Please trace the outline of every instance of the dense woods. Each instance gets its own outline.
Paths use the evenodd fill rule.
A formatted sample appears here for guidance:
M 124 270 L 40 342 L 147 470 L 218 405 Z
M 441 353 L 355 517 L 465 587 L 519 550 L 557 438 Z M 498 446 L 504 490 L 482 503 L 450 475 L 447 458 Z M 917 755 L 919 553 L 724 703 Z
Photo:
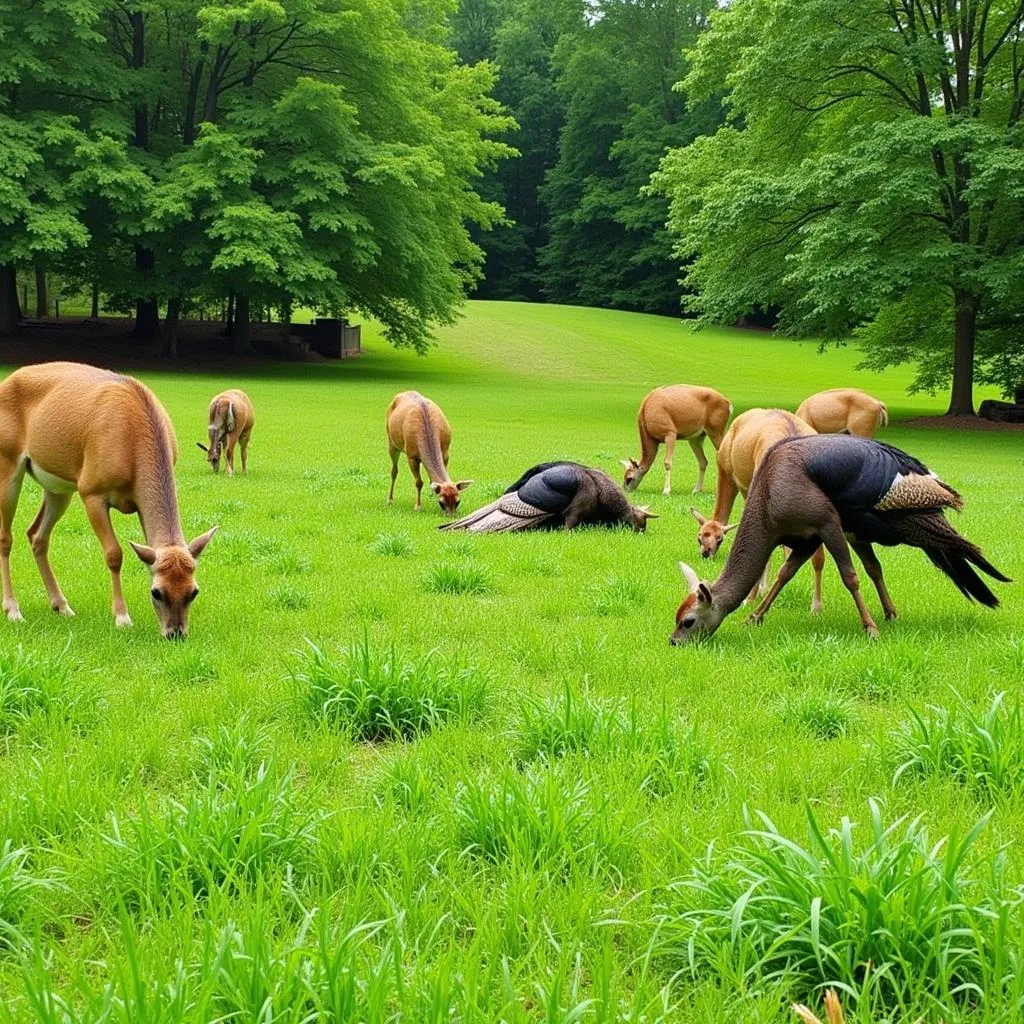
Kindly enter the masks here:
M 21 314 L 45 314 L 48 276 L 109 309 L 132 313 L 138 338 L 173 352 L 178 320 L 204 308 L 227 311 L 237 351 L 247 350 L 249 312 L 307 307 L 332 316 L 358 311 L 378 320 L 393 343 L 425 350 L 432 326 L 452 320 L 466 296 L 557 302 L 694 316 L 716 323 L 759 314 L 785 332 L 860 344 L 869 367 L 915 362 L 919 389 L 951 389 L 950 413 L 971 413 L 975 380 L 1011 391 L 1024 380 L 1024 127 L 1024 3 L 969 0 L 852 5 L 842 0 L 406 0 L 251 0 L 233 5 L 129 0 L 62 0 L 0 7 L 0 333 L 15 331 Z M 19 309 L 30 283 L 36 304 Z

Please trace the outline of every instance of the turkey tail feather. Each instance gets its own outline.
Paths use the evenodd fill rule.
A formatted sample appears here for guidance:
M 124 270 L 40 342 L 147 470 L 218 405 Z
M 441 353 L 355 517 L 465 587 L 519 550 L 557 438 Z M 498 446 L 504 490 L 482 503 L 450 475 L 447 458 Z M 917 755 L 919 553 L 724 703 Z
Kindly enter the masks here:
M 551 514 L 539 510 L 533 515 L 513 515 L 501 509 L 501 499 L 461 519 L 440 525 L 439 529 L 445 531 L 490 532 L 507 532 L 531 529 L 543 523 L 551 518 Z
M 931 514 L 908 515 L 891 523 L 903 536 L 905 542 L 922 549 L 933 564 L 951 579 L 965 597 L 972 598 L 989 607 L 997 607 L 1000 601 L 974 570 L 971 563 L 993 578 L 1002 582 L 1013 582 L 988 561 L 977 546 L 959 534 L 939 512 Z

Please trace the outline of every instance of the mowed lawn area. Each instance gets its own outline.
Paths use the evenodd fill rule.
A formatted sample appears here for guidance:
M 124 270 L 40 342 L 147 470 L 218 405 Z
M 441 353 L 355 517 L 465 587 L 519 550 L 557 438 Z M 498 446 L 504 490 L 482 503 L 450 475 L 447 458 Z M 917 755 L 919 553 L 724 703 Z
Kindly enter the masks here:
M 569 457 L 621 476 L 618 459 L 639 455 L 635 418 L 643 394 L 662 383 L 713 385 L 737 407 L 787 406 L 824 387 L 859 385 L 888 403 L 891 425 L 879 437 L 912 453 L 965 495 L 966 511 L 951 518 L 1010 577 L 1024 579 L 1024 439 L 1020 433 L 901 428 L 900 419 L 941 412 L 941 400 L 904 395 L 910 372 L 857 373 L 855 348 L 829 350 L 752 331 L 691 329 L 674 320 L 603 311 L 476 302 L 426 358 L 395 350 L 364 329 L 364 356 L 337 365 L 268 365 L 255 376 L 141 373 L 172 415 L 181 448 L 176 476 L 186 535 L 221 525 L 201 562 L 188 641 L 160 639 L 143 569 L 125 542 L 142 539 L 137 519 L 114 518 L 126 550 L 124 584 L 134 629 L 115 631 L 103 555 L 77 500 L 53 534 L 51 561 L 77 618 L 53 616 L 24 534 L 37 509 L 38 488 L 26 481 L 18 516 L 12 574 L 26 623 L 0 623 L 0 1021 L 789 1021 L 791 997 L 820 1004 L 820 981 L 847 979 L 850 1019 L 1016 1020 L 1023 927 L 1013 888 L 1024 880 L 1024 723 L 1012 714 L 1024 674 L 1023 588 L 992 583 L 1004 605 L 993 612 L 967 602 L 918 550 L 880 552 L 899 616 L 874 644 L 863 637 L 853 603 L 828 562 L 822 616 L 810 617 L 811 571 L 803 569 L 758 629 L 734 614 L 708 643 L 674 650 L 667 643 L 683 588 L 680 558 L 713 579 L 725 561 L 700 562 L 690 504 L 710 514 L 715 488 L 691 497 L 695 466 L 688 445 L 677 445 L 672 496 L 663 498 L 660 459 L 634 497 L 660 515 L 644 535 L 616 531 L 480 536 L 440 533 L 435 501 L 414 514 L 412 478 L 403 459 L 391 508 L 383 414 L 394 393 L 414 387 L 441 404 L 453 427 L 451 475 L 476 481 L 462 499 L 466 512 L 490 501 L 533 462 Z M 245 388 L 257 409 L 248 478 L 212 476 L 202 455 L 208 399 L 228 385 Z M 808 809 L 823 833 L 854 821 L 849 860 L 814 851 Z M 947 834 L 955 847 L 985 814 L 991 815 L 961 861 L 928 851 Z M 742 835 L 766 827 L 758 811 L 799 848 Z M 976 723 L 1003 690 L 1008 711 Z M 882 828 L 895 825 L 887 840 L 873 837 L 872 800 Z M 874 974 L 887 955 L 903 966 Z

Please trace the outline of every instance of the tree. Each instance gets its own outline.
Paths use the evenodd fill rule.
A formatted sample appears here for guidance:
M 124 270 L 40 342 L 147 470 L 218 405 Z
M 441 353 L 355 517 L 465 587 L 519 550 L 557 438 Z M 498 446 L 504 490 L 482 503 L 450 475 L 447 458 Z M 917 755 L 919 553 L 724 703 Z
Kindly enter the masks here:
M 540 255 L 545 294 L 552 300 L 656 312 L 679 312 L 678 269 L 672 257 L 672 241 L 665 227 L 668 214 L 666 199 L 643 191 L 667 148 L 684 145 L 702 132 L 713 130 L 721 118 L 716 100 L 692 105 L 684 92 L 672 87 L 685 73 L 683 53 L 706 27 L 711 0 L 596 0 L 590 6 L 590 18 L 560 40 L 555 56 L 559 92 L 567 112 L 560 138 L 558 160 L 548 174 L 541 196 L 550 214 L 550 238 Z
M 781 329 L 842 339 L 856 326 L 866 343 L 866 364 L 877 368 L 914 358 L 919 364 L 917 387 L 951 386 L 949 414 L 972 414 L 974 378 L 997 379 L 1015 371 L 1006 346 L 1024 323 L 1019 295 L 1024 287 L 1024 135 L 1024 3 L 989 0 L 885 0 L 876 4 L 854 4 L 841 0 L 739 0 L 714 14 L 711 30 L 698 41 L 685 85 L 696 96 L 727 89 L 732 124 L 667 156 L 655 180 L 654 189 L 669 197 L 678 257 L 691 261 L 685 280 L 698 293 L 687 304 L 707 320 L 731 320 L 759 305 L 779 308 Z

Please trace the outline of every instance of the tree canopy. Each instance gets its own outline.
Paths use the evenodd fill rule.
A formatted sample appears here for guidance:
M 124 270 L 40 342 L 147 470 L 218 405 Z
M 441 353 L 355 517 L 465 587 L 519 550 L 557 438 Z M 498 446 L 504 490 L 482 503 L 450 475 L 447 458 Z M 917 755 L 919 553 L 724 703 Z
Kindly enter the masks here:
M 836 0 L 738 0 L 714 14 L 711 29 L 698 40 L 684 86 L 698 97 L 727 93 L 729 124 L 666 157 L 654 183 L 669 200 L 679 259 L 688 262 L 689 307 L 710 320 L 730 320 L 757 306 L 778 308 L 782 329 L 841 339 L 855 329 L 865 344 L 867 365 L 877 368 L 908 360 L 918 361 L 918 387 L 952 386 L 949 413 L 972 413 L 975 375 L 1008 387 L 1020 378 L 1020 347 L 1011 334 L 1024 324 L 1021 296 L 1024 285 L 1024 155 L 1021 116 L 1024 106 L 1024 3 L 960 0 L 942 4 L 900 0 L 865 5 Z
M 79 280 L 95 279 L 126 307 L 135 306 L 139 334 L 153 334 L 160 304 L 172 319 L 184 301 L 232 294 L 272 306 L 302 303 L 327 313 L 362 310 L 380 321 L 393 343 L 425 348 L 431 325 L 451 320 L 481 268 L 484 253 L 470 236 L 469 225 L 489 226 L 502 216 L 500 207 L 477 194 L 480 176 L 512 151 L 494 138 L 512 125 L 491 95 L 494 71 L 485 63 L 463 65 L 443 43 L 449 6 L 442 0 L 421 0 L 413 10 L 402 0 L 247 0 L 211 6 L 199 0 L 78 0 L 61 5 L 6 5 L 0 9 L 0 39 L 18 39 L 14 52 L 0 57 L 0 135 L 7 143 L 0 165 L 0 232 L 9 267 L 42 253 L 59 257 L 62 271 Z

